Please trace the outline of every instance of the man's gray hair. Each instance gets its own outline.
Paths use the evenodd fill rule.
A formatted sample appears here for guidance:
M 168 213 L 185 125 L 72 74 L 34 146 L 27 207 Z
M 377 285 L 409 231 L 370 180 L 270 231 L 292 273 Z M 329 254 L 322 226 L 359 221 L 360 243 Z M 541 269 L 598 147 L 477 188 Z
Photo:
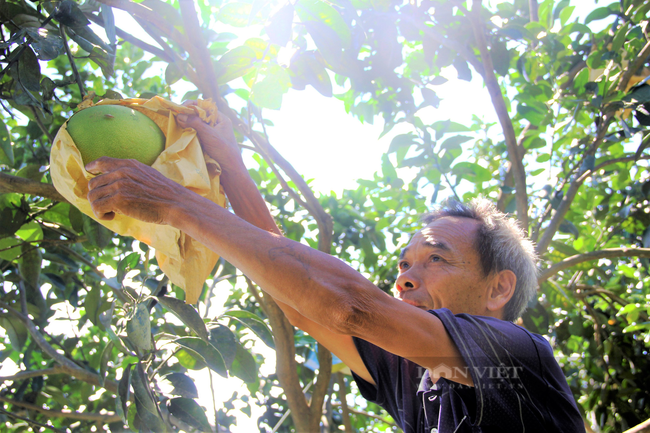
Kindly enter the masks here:
M 515 291 L 511 299 L 505 307 L 504 320 L 515 321 L 522 315 L 528 304 L 534 298 L 538 286 L 537 281 L 537 258 L 533 244 L 514 220 L 498 210 L 494 204 L 485 198 L 477 198 L 466 204 L 452 200 L 448 200 L 437 209 L 430 213 L 423 215 L 422 220 L 427 225 L 435 220 L 445 217 L 463 217 L 477 220 L 480 224 L 475 241 L 475 246 L 480 258 L 483 271 L 486 276 L 504 270 L 510 270 L 517 276 Z

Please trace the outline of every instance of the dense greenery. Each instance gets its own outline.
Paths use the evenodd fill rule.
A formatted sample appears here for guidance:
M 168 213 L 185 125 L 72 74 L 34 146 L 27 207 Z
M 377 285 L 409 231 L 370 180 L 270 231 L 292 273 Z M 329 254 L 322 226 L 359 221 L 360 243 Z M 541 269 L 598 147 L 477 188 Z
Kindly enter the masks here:
M 0 306 L 1 360 L 12 360 L 22 372 L 0 380 L 0 415 L 5 430 L 72 429 L 155 430 L 227 429 L 233 422 L 234 400 L 250 414 L 250 403 L 268 407 L 258 422 L 261 429 L 313 431 L 322 423 L 326 429 L 393 430 L 390 417 L 374 405 L 344 396 L 355 391 L 348 376 L 331 375 L 331 357 L 309 337 L 292 329 L 273 302 L 223 260 L 208 281 L 198 310 L 181 302 L 184 292 L 166 281 L 147 245 L 115 235 L 71 206 L 53 189 L 47 168 L 53 135 L 83 99 L 164 96 L 177 102 L 202 96 L 218 101 L 219 109 L 232 119 L 242 144 L 255 153 L 251 173 L 285 234 L 349 262 L 381 288 L 390 292 L 395 276 L 395 251 L 402 235 L 418 228 L 418 214 L 447 197 L 489 196 L 530 231 L 541 259 L 539 297 L 522 319 L 522 325 L 551 339 L 589 429 L 606 432 L 623 431 L 650 418 L 649 375 L 650 315 L 650 177 L 647 169 L 650 117 L 648 15 L 650 4 L 640 0 L 623 0 L 595 6 L 585 17 L 575 18 L 576 1 L 530 0 L 497 1 L 425 0 L 410 3 L 379 0 L 218 1 L 99 0 L 51 2 L 0 1 L 2 23 L 0 97 L 0 268 L 3 284 Z M 280 109 L 284 92 L 311 85 L 325 97 L 339 97 L 350 114 L 366 122 L 383 120 L 385 134 L 401 123 L 410 131 L 395 136 L 374 179 L 360 180 L 358 189 L 316 197 L 303 179 L 268 141 L 263 109 Z M 470 124 L 460 124 L 435 111 L 436 122 L 427 121 L 440 102 L 435 90 L 452 74 L 463 80 L 481 80 L 491 98 L 499 123 L 491 124 L 478 114 Z M 220 406 L 215 420 L 208 402 L 197 403 L 197 391 L 187 372 L 201 370 L 242 379 L 248 387 Z M 156 47 L 114 24 L 113 9 L 128 11 L 156 43 Z M 258 375 L 262 355 L 250 352 L 254 340 L 276 349 L 277 374 Z M 224 315 L 208 316 L 211 292 L 225 285 L 231 292 Z M 294 52 L 288 65 L 278 59 L 288 49 Z M 192 87 L 187 95 L 174 89 Z M 239 39 L 239 32 L 258 36 Z

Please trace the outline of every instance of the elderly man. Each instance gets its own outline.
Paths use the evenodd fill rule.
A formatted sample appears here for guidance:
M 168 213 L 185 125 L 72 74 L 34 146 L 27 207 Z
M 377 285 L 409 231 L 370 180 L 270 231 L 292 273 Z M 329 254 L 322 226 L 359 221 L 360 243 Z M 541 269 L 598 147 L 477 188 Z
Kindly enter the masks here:
M 406 432 L 584 432 L 582 420 L 565 379 L 546 340 L 513 324 L 536 292 L 534 248 L 517 227 L 483 200 L 468 206 L 457 204 L 427 216 L 424 229 L 415 234 L 400 256 L 396 289 L 399 300 L 387 295 L 350 267 L 333 257 L 282 237 L 260 194 L 246 171 L 229 121 L 222 117 L 213 129 L 194 117 L 178 116 L 181 126 L 195 128 L 205 152 L 222 164 L 222 184 L 238 217 L 167 179 L 149 167 L 133 161 L 102 158 L 86 166 L 90 172 L 101 174 L 90 181 L 88 197 L 99 219 L 111 219 L 115 212 L 158 224 L 170 224 L 211 248 L 245 273 L 277 301 L 291 322 L 321 342 L 351 368 L 363 396 L 383 406 Z

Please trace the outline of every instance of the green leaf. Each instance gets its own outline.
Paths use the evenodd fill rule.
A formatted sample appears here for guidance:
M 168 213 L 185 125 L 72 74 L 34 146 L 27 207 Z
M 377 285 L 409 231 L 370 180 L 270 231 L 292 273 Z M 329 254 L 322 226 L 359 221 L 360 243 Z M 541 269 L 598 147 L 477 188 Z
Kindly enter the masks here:
M 483 167 L 475 163 L 465 162 L 458 162 L 452 169 L 452 173 L 458 177 L 469 181 L 475 183 L 480 183 L 492 180 L 492 175 L 490 171 Z
M 112 236 L 112 232 L 91 218 L 85 215 L 82 215 L 83 221 L 83 231 L 89 239 L 90 243 L 94 246 L 101 250 L 105 249 L 109 244 Z
M 472 81 L 472 74 L 467 62 L 467 61 L 459 56 L 454 59 L 452 66 L 457 70 L 458 78 L 465 81 Z
M 350 45 L 352 36 L 349 27 L 336 9 L 326 2 L 317 0 L 299 0 L 295 5 L 295 10 L 301 21 L 305 24 L 316 21 L 324 24 L 332 30 L 338 37 L 344 48 Z M 319 42 L 315 41 L 317 46 Z
M 168 400 L 168 409 L 171 414 L 183 422 L 201 431 L 213 431 L 212 427 L 209 423 L 205 413 L 205 410 L 190 398 L 179 397 Z
M 237 341 L 235 336 L 229 328 L 219 324 L 217 327 L 210 329 L 210 336 L 209 341 L 212 346 L 219 351 L 223 358 L 227 368 L 230 369 L 232 363 L 235 358 L 237 350 Z
M 26 32 L 33 41 L 29 44 L 34 51 L 39 60 L 48 61 L 56 58 L 64 53 L 63 39 L 55 33 L 45 28 L 26 28 Z
M 253 383 L 257 380 L 258 370 L 257 364 L 253 356 L 245 349 L 241 345 L 237 344 L 237 349 L 235 358 L 230 369 L 231 374 L 241 379 L 246 383 Z
M 181 300 L 175 298 L 164 296 L 158 296 L 156 298 L 160 304 L 164 306 L 173 313 L 187 326 L 199 336 L 203 341 L 208 342 L 210 337 L 207 329 L 203 320 L 194 307 Z
M 612 14 L 612 11 L 607 7 L 602 7 L 595 9 L 589 13 L 585 19 L 585 23 L 583 24 L 588 24 L 593 21 L 600 20 L 607 18 L 608 16 Z
M 14 155 L 12 143 L 8 130 L 6 125 L 2 119 L 0 119 L 0 163 L 8 165 L 13 167 L 14 161 Z
M 219 21 L 235 27 L 244 27 L 248 26 L 252 7 L 251 3 L 237 2 L 231 2 L 221 7 L 217 16 Z
M 288 3 L 273 15 L 265 29 L 270 41 L 281 46 L 285 46 L 292 38 L 292 31 L 294 12 L 294 8 L 292 4 Z
M 291 83 L 289 75 L 285 69 L 277 65 L 269 65 L 264 72 L 264 78 L 260 81 L 258 81 L 252 86 L 250 95 L 251 101 L 261 108 L 266 108 L 278 110 L 281 107 L 283 95 L 287 92 L 290 87 Z
M 101 3 L 100 8 L 101 12 L 101 16 L 104 22 L 104 27 L 108 41 L 111 46 L 115 46 L 116 42 L 116 31 L 113 12 L 112 7 Z M 145 5 L 148 0 L 144 0 L 141 4 Z
M 4 238 L 0 238 L 0 259 L 8 261 L 13 261 L 21 254 L 21 250 L 20 246 L 22 243 L 22 241 L 13 237 L 6 237 Z
M 251 47 L 245 46 L 241 46 L 229 51 L 222 56 L 216 64 L 216 71 L 217 79 L 220 85 L 225 84 L 248 73 L 254 65 L 257 60 L 257 56 L 255 52 Z
M 41 74 L 40 65 L 34 52 L 30 47 L 26 47 L 19 59 L 18 68 L 18 74 L 20 82 L 27 91 L 38 92 L 40 91 L 40 86 Z
M 165 80 L 168 85 L 173 84 L 179 80 L 184 76 L 183 72 L 176 63 L 169 63 L 165 70 Z
M 84 307 L 86 314 L 88 318 L 94 325 L 99 326 L 99 310 L 101 303 L 101 290 L 99 285 L 93 285 L 90 289 L 85 298 L 84 303 Z
M 153 432 L 157 432 L 165 433 L 167 429 L 151 391 L 147 375 L 143 368 L 141 363 L 137 363 L 135 367 L 135 373 L 132 381 L 135 397 L 135 401 L 137 412 L 137 416 L 140 420 L 141 426 L 146 426 L 146 430 Z
M 211 345 L 199 338 L 193 337 L 182 337 L 172 341 L 175 343 L 184 348 L 197 354 L 207 365 L 211 369 L 224 377 L 228 377 L 227 369 L 223 358 L 219 352 Z
M 268 346 L 273 349 L 275 349 L 275 345 L 272 333 L 264 321 L 254 314 L 243 310 L 233 310 L 224 312 L 223 317 L 228 317 L 237 321 L 248 328 L 254 333 Z
M 292 58 L 289 69 L 291 80 L 291 86 L 297 90 L 302 90 L 309 84 L 325 97 L 332 97 L 332 86 L 330 78 L 324 66 L 317 58 L 314 51 L 297 52 Z
M 149 352 L 153 349 L 153 345 L 151 333 L 150 313 L 146 303 L 141 303 L 136 305 L 136 309 L 130 320 L 128 321 L 126 329 L 129 340 L 143 353 Z
M 39 240 L 43 239 L 43 231 L 40 225 L 36 221 L 32 221 L 23 225 L 22 225 L 20 229 L 14 234 L 26 242 Z
M 116 413 L 121 416 L 122 420 L 126 423 L 126 415 L 128 412 L 127 406 L 127 402 L 129 401 L 131 389 L 131 376 L 133 364 L 128 364 L 126 368 L 124 368 L 121 379 L 118 384 L 118 392 L 116 395 Z
M 382 157 L 382 173 L 384 177 L 393 180 L 397 179 L 398 177 L 397 173 L 390 160 L 386 154 L 385 153 Z
M 415 141 L 416 135 L 410 132 L 409 133 L 397 135 L 392 139 L 387 153 L 392 153 L 396 152 L 398 148 L 405 147 L 409 147 L 412 145 L 418 143 Z
M 106 376 L 108 367 L 108 363 L 112 357 L 112 350 L 115 344 L 111 341 L 109 341 L 104 348 L 101 355 L 100 360 L 100 386 L 104 386 Z
M 461 135 L 457 135 L 451 137 L 447 139 L 441 144 L 440 149 L 453 149 L 460 148 L 460 145 L 464 143 L 473 139 L 472 137 L 468 136 Z
M 118 282 L 123 282 L 126 274 L 137 266 L 141 257 L 139 253 L 135 252 L 132 252 L 119 261 L 117 268 L 116 278 Z
M 120 337 L 116 335 L 111 325 L 114 312 L 115 304 L 114 300 L 109 309 L 99 314 L 99 320 L 100 324 L 104 327 L 110 339 L 121 352 L 127 355 L 132 355 L 132 353 L 126 346 Z M 63 288 L 65 291 L 65 284 Z
M 182 397 L 191 398 L 198 398 L 198 391 L 195 384 L 193 379 L 186 375 L 182 373 L 171 373 L 167 375 L 164 378 L 170 381 L 174 388 L 171 393 L 173 395 L 177 395 Z

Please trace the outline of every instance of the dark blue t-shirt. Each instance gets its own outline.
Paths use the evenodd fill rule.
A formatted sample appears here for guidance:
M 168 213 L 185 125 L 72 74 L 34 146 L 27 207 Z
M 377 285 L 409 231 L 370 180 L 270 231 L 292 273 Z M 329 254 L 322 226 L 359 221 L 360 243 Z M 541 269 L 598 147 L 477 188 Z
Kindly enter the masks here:
M 572 433 L 585 431 L 584 424 L 563 373 L 554 358 L 552 349 L 545 339 L 512 323 L 492 318 L 464 314 L 454 315 L 447 309 L 428 311 L 439 318 L 467 364 L 466 369 L 452 368 L 444 364 L 444 359 L 434 370 L 434 374 L 441 377 L 434 385 L 426 369 L 363 340 L 354 337 L 356 347 L 376 386 L 354 375 L 362 396 L 368 400 L 382 406 L 405 432 L 473 433 L 484 432 L 507 433 L 511 432 L 540 433 L 555 432 Z M 452 380 L 460 375 L 471 375 L 475 387 L 463 386 Z

